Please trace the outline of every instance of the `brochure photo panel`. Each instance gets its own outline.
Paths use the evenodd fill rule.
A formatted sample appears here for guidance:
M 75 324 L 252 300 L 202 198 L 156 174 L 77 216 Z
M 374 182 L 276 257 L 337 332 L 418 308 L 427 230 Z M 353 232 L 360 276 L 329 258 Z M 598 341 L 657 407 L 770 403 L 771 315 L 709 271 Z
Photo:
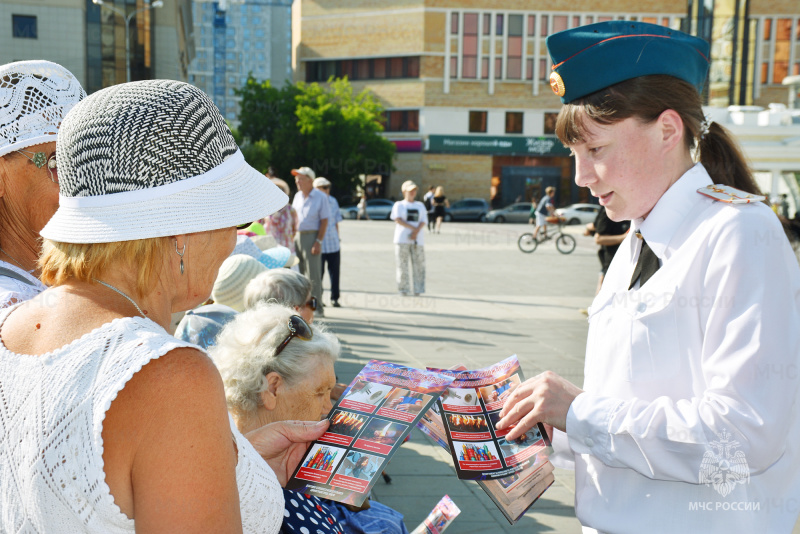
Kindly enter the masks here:
M 413 427 L 430 408 L 439 396 L 453 382 L 453 377 L 430 371 L 411 368 L 387 362 L 371 360 L 348 386 L 327 417 L 330 422 L 328 429 L 309 449 L 304 459 L 286 485 L 286 489 L 298 490 L 311 495 L 357 506 L 361 505 L 387 463 Z

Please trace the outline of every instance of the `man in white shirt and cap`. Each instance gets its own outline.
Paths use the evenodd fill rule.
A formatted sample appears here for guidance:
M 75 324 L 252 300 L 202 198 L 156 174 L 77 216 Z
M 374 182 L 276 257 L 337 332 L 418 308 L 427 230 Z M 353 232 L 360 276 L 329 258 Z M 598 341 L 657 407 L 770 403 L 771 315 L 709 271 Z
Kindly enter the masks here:
M 298 190 L 293 200 L 292 206 L 296 210 L 298 218 L 298 231 L 295 237 L 295 247 L 298 258 L 300 271 L 312 282 L 312 296 L 316 297 L 317 302 L 322 302 L 322 263 L 321 258 L 322 244 L 327 230 L 330 213 L 329 203 L 326 195 L 313 187 L 313 182 L 316 176 L 313 170 L 307 166 L 292 170 Z M 320 316 L 325 316 L 321 307 L 315 312 Z

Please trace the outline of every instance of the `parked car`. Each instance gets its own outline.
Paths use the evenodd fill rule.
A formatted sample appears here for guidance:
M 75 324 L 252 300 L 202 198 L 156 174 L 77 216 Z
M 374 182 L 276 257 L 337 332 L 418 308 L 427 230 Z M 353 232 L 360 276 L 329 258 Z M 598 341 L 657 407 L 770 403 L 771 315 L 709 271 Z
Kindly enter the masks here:
M 527 223 L 530 217 L 530 212 L 533 204 L 527 202 L 518 203 L 512 204 L 504 208 L 489 211 L 486 217 L 488 222 L 503 223 L 507 222 L 512 223 Z
M 387 199 L 369 199 L 367 203 L 366 211 L 370 219 L 388 220 L 389 219 L 394 202 Z M 343 218 L 348 219 L 357 219 L 358 210 L 357 206 L 339 207 Z
M 487 213 L 491 210 L 489 204 L 485 199 L 470 199 L 468 198 L 451 203 L 450 207 L 445 209 L 444 220 L 448 222 L 457 220 L 472 221 L 485 221 Z
M 600 205 L 580 203 L 579 204 L 575 204 L 562 208 L 555 209 L 557 215 L 565 219 L 568 225 L 586 224 L 594 221 L 600 209 Z

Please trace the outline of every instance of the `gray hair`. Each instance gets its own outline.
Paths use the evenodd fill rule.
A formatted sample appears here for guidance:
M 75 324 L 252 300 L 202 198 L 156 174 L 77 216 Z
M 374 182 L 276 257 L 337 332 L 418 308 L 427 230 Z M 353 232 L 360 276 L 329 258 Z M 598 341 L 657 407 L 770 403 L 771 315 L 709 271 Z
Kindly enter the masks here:
M 238 415 L 246 415 L 254 412 L 261 404 L 260 395 L 266 388 L 266 375 L 276 371 L 290 386 L 303 380 L 320 359 L 326 359 L 332 363 L 338 358 L 340 346 L 337 338 L 318 325 L 310 325 L 314 337 L 309 341 L 292 339 L 276 357 L 275 353 L 280 345 L 291 334 L 288 327 L 289 317 L 297 314 L 293 309 L 275 304 L 261 304 L 238 314 L 235 319 L 224 327 L 217 339 L 217 344 L 209 349 L 209 354 L 222 376 L 228 409 Z
M 249 282 L 244 291 L 244 301 L 245 309 L 253 308 L 260 302 L 275 303 L 290 307 L 303 306 L 307 301 L 311 293 L 311 283 L 306 277 L 295 271 L 280 268 L 269 270 L 258 275 Z

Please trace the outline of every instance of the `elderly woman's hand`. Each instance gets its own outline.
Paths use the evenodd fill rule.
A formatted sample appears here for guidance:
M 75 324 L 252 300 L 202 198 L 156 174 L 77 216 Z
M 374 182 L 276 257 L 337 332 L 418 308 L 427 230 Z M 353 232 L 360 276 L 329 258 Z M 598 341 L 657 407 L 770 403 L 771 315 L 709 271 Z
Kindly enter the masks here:
M 325 419 L 317 422 L 299 421 L 283 421 L 270 424 L 249 432 L 245 436 L 273 470 L 282 486 L 284 486 L 305 454 L 310 443 L 324 434 L 328 427 L 329 421 Z

